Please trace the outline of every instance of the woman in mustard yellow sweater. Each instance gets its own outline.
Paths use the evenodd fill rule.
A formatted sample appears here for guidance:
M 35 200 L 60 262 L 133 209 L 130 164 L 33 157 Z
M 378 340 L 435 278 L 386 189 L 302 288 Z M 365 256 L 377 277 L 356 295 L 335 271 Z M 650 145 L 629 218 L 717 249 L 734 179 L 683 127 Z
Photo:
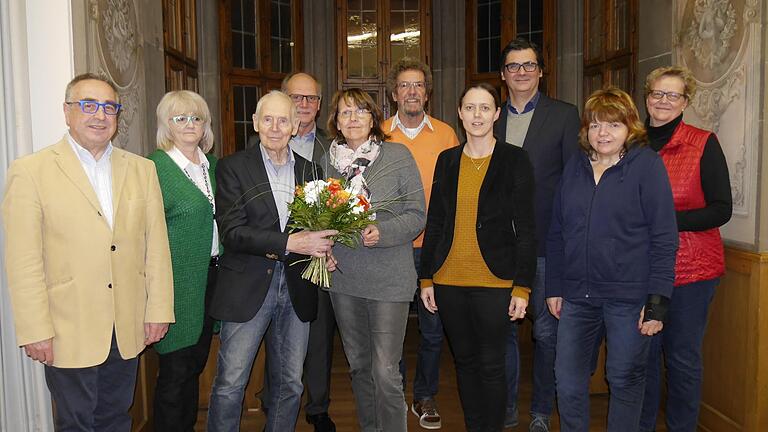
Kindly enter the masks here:
M 525 150 L 497 141 L 493 135 L 493 125 L 499 116 L 499 97 L 494 88 L 483 82 L 465 89 L 460 99 L 459 115 L 468 139 L 462 146 L 442 151 L 436 164 L 421 259 L 421 299 L 430 313 L 438 309 L 454 355 L 459 390 L 467 431 L 502 431 L 506 401 L 505 358 L 506 341 L 511 321 L 524 318 L 536 263 L 536 252 L 533 197 L 534 187 L 532 167 Z

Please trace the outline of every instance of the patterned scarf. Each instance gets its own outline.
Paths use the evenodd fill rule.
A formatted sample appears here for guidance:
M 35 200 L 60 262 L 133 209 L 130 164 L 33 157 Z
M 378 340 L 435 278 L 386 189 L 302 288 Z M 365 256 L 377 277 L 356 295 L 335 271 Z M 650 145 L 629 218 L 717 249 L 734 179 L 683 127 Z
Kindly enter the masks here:
M 370 139 L 359 146 L 356 150 L 352 150 L 346 143 L 340 143 L 335 140 L 332 143 L 329 150 L 330 154 L 330 160 L 333 167 L 343 175 L 353 188 L 354 193 L 362 193 L 366 198 L 370 198 L 370 191 L 364 178 L 363 173 L 376 159 L 379 155 L 381 144 L 374 139 Z

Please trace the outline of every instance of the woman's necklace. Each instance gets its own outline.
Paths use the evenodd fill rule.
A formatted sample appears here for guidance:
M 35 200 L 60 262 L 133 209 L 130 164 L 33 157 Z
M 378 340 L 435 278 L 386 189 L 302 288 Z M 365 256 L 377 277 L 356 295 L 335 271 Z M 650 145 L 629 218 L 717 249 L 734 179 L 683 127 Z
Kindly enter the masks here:
M 210 204 L 213 213 L 215 216 L 215 204 L 214 199 L 210 185 L 208 180 L 208 176 L 204 167 L 200 164 L 200 168 L 204 184 L 205 189 L 204 193 Z M 199 189 L 198 185 L 193 179 L 185 167 L 183 171 L 190 181 Z
M 468 154 L 469 159 L 476 170 L 479 172 L 487 161 L 491 158 L 488 156 L 481 158 L 481 162 L 478 164 L 476 163 L 474 158 L 471 157 L 470 158 Z
M 480 156 L 476 157 L 470 154 L 469 149 L 465 147 L 464 154 L 468 157 L 475 169 L 479 172 L 483 167 L 488 160 L 490 160 L 493 150 L 495 146 L 495 142 L 491 144 L 490 150 L 486 150 L 482 153 L 487 153 Z M 479 165 L 475 160 L 480 160 Z

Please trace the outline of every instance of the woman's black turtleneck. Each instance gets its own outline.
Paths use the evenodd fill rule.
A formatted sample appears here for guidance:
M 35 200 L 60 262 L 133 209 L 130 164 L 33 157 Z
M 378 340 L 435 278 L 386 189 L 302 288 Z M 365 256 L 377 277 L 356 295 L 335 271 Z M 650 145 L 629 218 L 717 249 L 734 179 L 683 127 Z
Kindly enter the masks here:
M 702 208 L 684 211 L 677 211 L 677 223 L 679 231 L 701 231 L 718 227 L 728 222 L 732 213 L 732 200 L 728 168 L 723 152 L 716 135 L 711 133 L 706 143 L 700 162 L 700 175 L 706 206 Z M 673 120 L 658 127 L 650 127 L 650 117 L 646 122 L 650 147 L 657 152 L 669 142 L 674 132 L 682 120 L 682 114 Z

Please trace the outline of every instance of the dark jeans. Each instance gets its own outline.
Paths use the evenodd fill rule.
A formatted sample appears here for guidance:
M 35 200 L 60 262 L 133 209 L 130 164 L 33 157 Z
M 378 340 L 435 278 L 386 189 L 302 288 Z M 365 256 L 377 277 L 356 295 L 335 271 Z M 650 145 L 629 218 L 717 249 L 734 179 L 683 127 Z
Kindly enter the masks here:
M 645 299 L 635 300 L 581 298 L 563 300 L 557 339 L 555 369 L 561 430 L 572 432 L 587 432 L 589 428 L 589 383 L 596 344 L 604 325 L 607 345 L 606 375 L 610 389 L 607 431 L 612 432 L 638 431 L 645 384 L 645 375 L 651 338 L 641 334 L 637 327 L 640 312 L 645 303 Z
M 527 315 L 533 322 L 534 353 L 533 360 L 533 387 L 531 405 L 531 414 L 549 417 L 553 413 L 555 397 L 555 377 L 554 370 L 558 320 L 550 313 L 546 303 L 545 292 L 545 258 L 539 257 L 537 261 L 537 271 L 531 291 L 530 300 L 528 309 L 531 313 Z M 507 403 L 507 412 L 514 412 L 517 408 L 519 373 L 519 354 L 517 326 L 514 322 L 507 340 L 506 367 L 508 396 Z
M 443 340 L 443 328 L 439 312 L 433 314 L 425 308 L 420 298 L 420 291 L 417 287 L 415 301 L 417 305 L 420 340 L 417 352 L 417 358 L 413 389 L 413 401 L 434 398 L 438 391 L 440 358 Z M 421 248 L 414 248 L 413 253 L 415 266 L 418 271 L 420 264 Z M 406 373 L 406 368 L 404 359 L 400 360 L 400 371 L 405 381 Z
M 506 342 L 510 326 L 508 311 L 511 289 L 467 287 L 436 285 L 435 290 L 436 302 L 442 314 L 442 321 L 453 352 L 460 398 L 464 412 L 465 424 L 468 431 L 501 431 L 503 427 L 507 394 L 505 375 L 505 360 Z
M 702 344 L 707 322 L 708 309 L 720 279 L 712 279 L 675 287 L 672 296 L 666 321 L 662 332 L 656 335 L 652 339 L 646 375 L 646 386 L 641 423 L 641 431 L 654 431 L 660 402 L 661 358 L 663 353 L 667 370 L 667 389 L 666 418 L 667 430 L 675 432 L 692 432 L 696 430 L 699 411 L 703 368 L 702 363 Z
M 55 406 L 56 432 L 129 432 L 131 428 L 131 418 L 128 413 L 133 400 L 138 361 L 138 357 L 126 360 L 121 358 L 113 330 L 110 352 L 104 363 L 96 366 L 81 368 L 59 368 L 45 365 L 45 378 Z
M 207 286 L 205 298 L 205 306 L 202 331 L 196 344 L 179 350 L 159 355 L 159 370 L 154 402 L 154 418 L 156 431 L 193 431 L 197 420 L 199 396 L 199 377 L 205 367 L 209 353 L 214 320 L 207 315 L 207 306 L 213 290 L 216 284 L 217 267 L 211 266 L 208 270 Z

